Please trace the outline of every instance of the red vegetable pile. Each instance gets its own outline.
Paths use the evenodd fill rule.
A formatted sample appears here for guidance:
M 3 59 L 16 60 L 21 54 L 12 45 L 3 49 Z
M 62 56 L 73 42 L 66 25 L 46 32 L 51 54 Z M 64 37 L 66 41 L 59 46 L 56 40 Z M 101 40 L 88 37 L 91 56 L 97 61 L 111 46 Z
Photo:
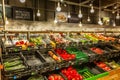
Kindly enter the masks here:
M 53 74 L 49 76 L 48 79 L 49 80 L 64 80 L 64 79 L 61 75 L 57 74 Z
M 68 69 L 64 69 L 60 72 L 62 72 L 62 74 L 66 76 L 68 80 L 83 80 L 83 78 L 76 70 L 71 67 L 66 68 Z
M 103 54 L 103 50 L 99 48 L 94 47 L 90 49 L 92 50 L 92 51 L 98 54 Z
M 95 62 L 96 65 L 106 71 L 110 71 L 111 70 L 110 67 L 109 67 L 103 62 Z
M 69 54 L 66 50 L 62 49 L 55 49 L 55 52 L 60 55 L 63 59 L 68 61 L 69 60 L 75 59 L 76 55 L 75 57 L 75 54 Z

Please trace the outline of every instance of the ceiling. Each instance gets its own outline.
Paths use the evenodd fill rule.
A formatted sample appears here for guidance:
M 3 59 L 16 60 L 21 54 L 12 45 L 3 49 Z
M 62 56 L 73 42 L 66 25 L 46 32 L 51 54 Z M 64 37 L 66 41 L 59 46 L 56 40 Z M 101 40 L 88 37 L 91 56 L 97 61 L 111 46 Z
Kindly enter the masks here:
M 93 3 L 94 8 L 99 9 L 99 6 L 101 6 L 101 10 L 102 9 L 106 11 L 117 11 L 115 12 L 119 11 L 120 7 L 120 0 L 64 0 L 65 3 L 78 6 L 81 4 L 81 6 L 85 7 L 89 7 L 90 3 Z M 50 0 L 53 1 L 59 1 L 57 0 Z M 114 7 L 118 6 L 117 7 L 117 8 Z M 79 3 L 80 3 L 80 4 L 79 5 Z M 101 4 L 100 5 L 100 3 L 101 3 Z

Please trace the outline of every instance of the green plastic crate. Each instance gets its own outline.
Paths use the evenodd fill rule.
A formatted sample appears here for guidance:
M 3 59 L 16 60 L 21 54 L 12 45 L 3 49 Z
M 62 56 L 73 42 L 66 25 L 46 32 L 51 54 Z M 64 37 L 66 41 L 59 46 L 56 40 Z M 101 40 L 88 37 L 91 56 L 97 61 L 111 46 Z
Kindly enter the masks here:
M 79 61 L 80 60 L 84 62 L 87 62 L 88 60 L 88 56 L 84 53 L 81 51 L 80 51 L 76 48 L 69 47 L 65 49 L 67 50 L 66 51 L 71 54 L 75 54 L 76 55 L 76 59 Z
M 106 73 L 102 73 L 90 78 L 84 79 L 85 80 L 96 80 L 103 77 L 108 75 L 110 73 L 108 72 L 104 72 Z

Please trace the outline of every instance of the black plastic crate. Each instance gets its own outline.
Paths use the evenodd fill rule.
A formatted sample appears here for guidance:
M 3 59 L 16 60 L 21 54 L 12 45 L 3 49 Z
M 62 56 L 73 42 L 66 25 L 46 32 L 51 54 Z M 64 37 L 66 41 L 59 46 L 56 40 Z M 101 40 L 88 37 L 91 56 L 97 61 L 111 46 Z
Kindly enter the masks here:
M 35 70 L 39 70 L 45 67 L 44 66 L 44 65 L 46 62 L 40 55 L 37 51 L 23 51 L 22 54 L 25 60 L 27 65 L 28 65 L 30 69 Z

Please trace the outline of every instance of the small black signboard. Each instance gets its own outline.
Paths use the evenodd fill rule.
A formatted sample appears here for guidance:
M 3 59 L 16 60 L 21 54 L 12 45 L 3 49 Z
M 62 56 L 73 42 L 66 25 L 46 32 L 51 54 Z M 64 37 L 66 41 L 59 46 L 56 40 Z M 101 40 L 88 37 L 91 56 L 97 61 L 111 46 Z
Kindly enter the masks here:
M 22 20 L 33 20 L 33 10 L 31 8 L 27 8 L 17 7 L 13 7 L 13 19 Z

